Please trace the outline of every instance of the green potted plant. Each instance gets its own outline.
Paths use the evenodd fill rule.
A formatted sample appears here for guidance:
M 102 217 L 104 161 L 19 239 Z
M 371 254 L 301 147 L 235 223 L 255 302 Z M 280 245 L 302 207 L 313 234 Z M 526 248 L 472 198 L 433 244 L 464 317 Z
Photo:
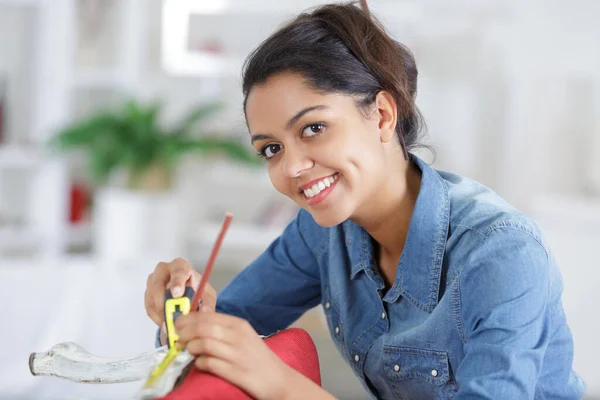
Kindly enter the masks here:
M 245 146 L 235 139 L 216 134 L 208 134 L 200 129 L 198 125 L 220 109 L 220 103 L 211 103 L 194 107 L 179 121 L 167 127 L 159 122 L 161 107 L 160 103 L 143 104 L 135 100 L 129 100 L 121 108 L 98 112 L 84 119 L 78 120 L 62 129 L 51 139 L 51 145 L 60 151 L 67 152 L 80 150 L 84 152 L 91 177 L 97 185 L 106 185 L 115 172 L 122 170 L 127 174 L 127 188 L 137 190 L 167 190 L 171 187 L 174 174 L 183 156 L 188 153 L 203 155 L 219 154 L 233 161 L 250 165 L 256 165 L 259 159 Z
M 189 154 L 203 156 L 220 155 L 227 159 L 247 165 L 260 165 L 260 160 L 251 150 L 234 138 L 209 133 L 201 123 L 218 111 L 221 105 L 214 103 L 201 105 L 192 109 L 178 121 L 168 125 L 160 122 L 161 103 L 143 104 L 135 100 L 129 100 L 122 107 L 95 113 L 86 118 L 76 121 L 60 130 L 50 143 L 53 148 L 61 152 L 82 152 L 92 179 L 97 188 L 93 197 L 92 221 L 93 245 L 97 256 L 108 263 L 119 265 L 120 261 L 151 257 L 157 259 L 174 258 L 181 255 L 184 231 L 187 220 L 179 194 L 172 189 L 174 176 L 183 156 Z M 125 172 L 125 181 L 115 186 L 113 178 L 118 171 Z

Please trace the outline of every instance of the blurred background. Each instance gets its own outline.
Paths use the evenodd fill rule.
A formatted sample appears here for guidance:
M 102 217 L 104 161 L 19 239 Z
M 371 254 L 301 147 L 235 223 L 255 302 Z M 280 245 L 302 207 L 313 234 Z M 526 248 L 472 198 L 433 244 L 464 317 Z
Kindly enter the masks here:
M 201 271 L 227 209 L 235 215 L 215 268 L 213 283 L 218 290 L 270 243 L 297 212 L 296 207 L 273 190 L 263 165 L 257 162 L 249 145 L 242 109 L 241 66 L 248 53 L 282 23 L 300 12 L 323 3 L 315 0 L 0 0 L 0 300 L 0 399 L 127 399 L 141 384 L 83 385 L 51 377 L 31 377 L 27 365 L 29 352 L 44 351 L 59 342 L 74 341 L 98 356 L 127 357 L 153 349 L 155 328 L 144 312 L 143 299 L 146 278 L 158 262 L 183 256 Z M 437 168 L 461 173 L 483 182 L 540 222 L 559 262 L 564 281 L 564 305 L 575 340 L 575 368 L 588 383 L 587 397 L 600 399 L 598 302 L 600 285 L 596 250 L 600 243 L 600 25 L 598 0 L 452 0 L 369 0 L 370 8 L 394 37 L 413 50 L 419 69 L 418 103 L 429 125 L 425 141 L 438 151 L 435 160 L 429 152 L 418 153 Z M 333 346 L 318 309 L 313 309 L 296 323 L 311 332 L 319 350 L 324 386 L 342 399 L 367 399 L 367 395 Z

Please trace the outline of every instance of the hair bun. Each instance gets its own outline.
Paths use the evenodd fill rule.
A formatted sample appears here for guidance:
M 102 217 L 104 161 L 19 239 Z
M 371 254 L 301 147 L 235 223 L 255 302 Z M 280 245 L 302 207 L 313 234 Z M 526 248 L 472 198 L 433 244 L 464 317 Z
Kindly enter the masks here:
M 360 4 L 363 11 L 370 20 L 371 17 L 370 12 L 367 4 L 367 0 L 360 0 Z

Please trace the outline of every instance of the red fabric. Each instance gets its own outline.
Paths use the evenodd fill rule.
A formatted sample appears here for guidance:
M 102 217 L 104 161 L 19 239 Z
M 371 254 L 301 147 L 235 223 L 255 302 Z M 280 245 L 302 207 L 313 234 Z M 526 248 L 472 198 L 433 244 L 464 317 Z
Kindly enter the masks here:
M 287 364 L 321 386 L 320 368 L 317 351 L 311 337 L 305 330 L 298 328 L 290 328 L 279 332 L 265 339 L 267 345 L 274 352 Z M 250 396 L 234 385 L 214 375 L 200 371 L 196 368 L 192 368 L 182 384 L 178 388 L 158 400 L 252 400 Z M 260 364 L 255 366 L 260 369 Z

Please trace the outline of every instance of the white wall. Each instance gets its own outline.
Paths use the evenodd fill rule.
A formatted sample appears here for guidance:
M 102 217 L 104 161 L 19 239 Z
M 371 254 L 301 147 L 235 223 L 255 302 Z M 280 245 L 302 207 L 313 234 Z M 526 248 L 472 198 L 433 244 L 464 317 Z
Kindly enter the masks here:
M 8 82 L 8 94 L 11 100 L 8 111 L 10 118 L 7 119 L 8 126 L 6 128 L 9 140 L 16 140 L 18 136 L 22 139 L 23 135 L 17 135 L 17 132 L 28 131 L 28 114 L 30 98 L 31 82 L 27 78 L 32 68 L 30 64 L 34 50 L 32 41 L 33 37 L 31 30 L 27 28 L 33 25 L 35 14 L 28 7 L 8 6 L 3 6 L 0 10 L 0 62 L 0 79 L 5 78 Z
M 2 143 L 22 143 L 29 139 L 25 133 L 31 128 L 29 114 L 31 106 L 31 83 L 28 77 L 31 71 L 30 61 L 34 51 L 32 40 L 32 33 L 27 27 L 32 25 L 35 15 L 31 8 L 12 6 L 4 6 L 0 11 L 0 81 L 4 80 L 6 87 L 5 95 L 7 99 L 4 105 L 4 125 Z M 27 181 L 26 172 L 22 172 L 7 174 L 0 171 L 0 221 L 16 221 L 23 218 L 27 208 L 27 204 L 21 200 L 26 197 L 30 186 L 22 184 Z

